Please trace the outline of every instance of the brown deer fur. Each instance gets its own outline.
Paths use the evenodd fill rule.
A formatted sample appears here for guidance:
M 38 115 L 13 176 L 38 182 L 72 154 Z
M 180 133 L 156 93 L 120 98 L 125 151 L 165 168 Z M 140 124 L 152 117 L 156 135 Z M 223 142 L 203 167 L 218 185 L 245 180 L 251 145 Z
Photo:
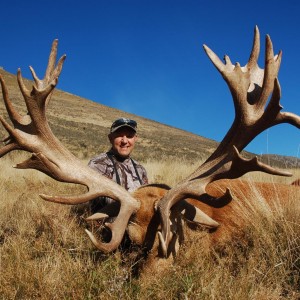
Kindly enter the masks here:
M 254 219 L 251 213 L 261 205 L 269 210 L 269 212 L 281 206 L 283 207 L 290 201 L 300 201 L 300 187 L 277 183 L 255 182 L 237 179 L 233 180 L 229 180 L 225 179 L 214 182 L 207 186 L 207 193 L 215 198 L 201 196 L 199 199 L 186 199 L 187 202 L 199 208 L 213 219 L 219 222 L 220 226 L 216 229 L 208 232 L 210 242 L 211 246 L 217 246 L 229 242 L 234 238 L 241 236 L 244 229 Z M 160 223 L 155 208 L 158 201 L 165 195 L 169 188 L 162 185 L 148 185 L 140 188 L 132 195 L 141 202 L 141 206 L 139 210 L 133 217 L 128 227 L 129 236 L 133 243 L 142 246 L 151 251 L 152 257 L 160 257 L 159 248 L 158 246 L 159 242 L 156 233 L 160 228 Z M 234 199 L 229 203 L 219 200 L 210 200 L 222 196 L 229 186 Z M 187 220 L 185 221 L 192 229 L 205 230 L 207 228 L 195 225 Z M 169 250 L 170 254 L 175 254 L 178 248 L 178 241 L 175 242 Z

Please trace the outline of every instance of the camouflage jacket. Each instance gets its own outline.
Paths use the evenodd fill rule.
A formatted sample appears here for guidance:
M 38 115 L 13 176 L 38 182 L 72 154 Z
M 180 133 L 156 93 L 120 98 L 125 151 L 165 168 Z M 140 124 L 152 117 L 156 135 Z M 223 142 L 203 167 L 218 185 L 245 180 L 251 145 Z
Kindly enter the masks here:
M 122 186 L 131 193 L 140 186 L 148 183 L 147 173 L 144 167 L 131 158 L 128 158 L 124 160 L 117 159 L 115 155 L 110 151 L 106 153 L 103 153 L 91 159 L 88 164 L 89 166 L 108 178 L 109 178 L 116 182 Z

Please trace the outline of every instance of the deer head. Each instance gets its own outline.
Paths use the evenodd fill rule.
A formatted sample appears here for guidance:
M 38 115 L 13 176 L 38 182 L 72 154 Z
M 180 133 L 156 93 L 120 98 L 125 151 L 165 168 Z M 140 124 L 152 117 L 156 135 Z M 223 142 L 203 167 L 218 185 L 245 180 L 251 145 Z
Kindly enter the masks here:
M 59 181 L 84 185 L 88 188 L 86 194 L 74 196 L 58 196 L 40 195 L 42 199 L 56 203 L 73 205 L 87 202 L 99 196 L 107 196 L 116 200 L 116 207 L 107 207 L 102 211 L 88 218 L 88 220 L 102 220 L 111 233 L 109 242 L 98 240 L 92 232 L 86 230 L 94 245 L 102 251 L 109 252 L 118 248 L 127 229 L 131 240 L 150 249 L 157 247 L 160 256 L 168 256 L 173 250 L 174 240 L 181 236 L 181 228 L 183 219 L 212 228 L 217 228 L 220 224 L 201 209 L 201 205 L 196 204 L 203 202 L 212 207 L 218 202 L 226 206 L 232 199 L 229 187 L 223 195 L 214 196 L 207 193 L 207 188 L 212 182 L 222 179 L 230 179 L 237 178 L 248 172 L 261 171 L 276 175 L 291 176 L 287 172 L 275 169 L 254 159 L 245 159 L 239 154 L 259 133 L 272 126 L 285 122 L 300 128 L 300 117 L 291 113 L 281 112 L 280 99 L 280 86 L 277 78 L 282 54 L 274 55 L 270 36 L 266 37 L 265 69 L 260 69 L 257 63 L 260 47 L 259 30 L 255 28 L 253 47 L 247 64 L 242 68 L 238 63 L 233 65 L 228 56 L 225 56 L 225 64 L 205 45 L 204 49 L 210 59 L 225 80 L 232 94 L 236 116 L 230 129 L 212 155 L 187 178 L 172 188 L 153 186 L 143 187 L 131 195 L 121 187 L 84 164 L 62 145 L 53 134 L 48 124 L 46 113 L 46 109 L 57 83 L 66 55 L 62 56 L 56 64 L 57 48 L 57 39 L 53 43 L 44 79 L 39 79 L 31 67 L 34 83 L 31 91 L 26 88 L 19 69 L 17 74 L 18 83 L 26 104 L 28 113 L 22 117 L 13 106 L 3 79 L 0 78 L 4 102 L 12 125 L 0 116 L 0 121 L 8 133 L 0 152 L 1 157 L 14 150 L 22 150 L 32 153 L 31 157 L 15 167 L 22 169 L 36 169 Z M 110 215 L 116 217 L 113 222 L 105 222 Z M 186 200 L 193 197 L 194 201 Z

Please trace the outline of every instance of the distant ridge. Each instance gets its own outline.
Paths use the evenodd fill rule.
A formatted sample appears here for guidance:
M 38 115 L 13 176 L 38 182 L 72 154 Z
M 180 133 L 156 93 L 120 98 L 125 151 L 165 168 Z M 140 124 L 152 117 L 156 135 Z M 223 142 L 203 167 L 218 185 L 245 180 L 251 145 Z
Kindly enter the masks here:
M 151 159 L 159 160 L 170 159 L 179 159 L 184 158 L 189 161 L 193 161 L 198 162 L 207 158 L 214 151 L 218 144 L 216 141 L 196 135 L 186 131 L 166 125 L 138 116 L 124 112 L 60 90 L 56 90 L 53 95 L 52 99 L 47 111 L 48 120 L 53 131 L 58 138 L 63 142 L 65 146 L 81 159 L 87 159 L 103 151 L 107 151 L 109 146 L 107 138 L 108 129 L 112 121 L 121 116 L 134 118 L 138 123 L 139 142 L 135 151 L 134 156 L 137 160 L 144 161 Z M 19 89 L 16 76 L 0 68 L 0 73 L 6 83 L 9 93 L 9 95 L 15 106 L 21 112 L 26 113 L 24 101 Z M 288 157 L 277 155 L 261 155 L 260 159 L 267 162 L 273 166 L 288 168 L 296 168 L 300 167 L 300 158 Z M 6 116 L 5 108 L 2 101 L 0 101 L 0 114 Z M 30 80 L 24 80 L 29 88 L 32 84 Z M 250 158 L 253 154 L 249 153 L 244 154 Z M 0 130 L 1 135 L 5 134 L 2 128 Z

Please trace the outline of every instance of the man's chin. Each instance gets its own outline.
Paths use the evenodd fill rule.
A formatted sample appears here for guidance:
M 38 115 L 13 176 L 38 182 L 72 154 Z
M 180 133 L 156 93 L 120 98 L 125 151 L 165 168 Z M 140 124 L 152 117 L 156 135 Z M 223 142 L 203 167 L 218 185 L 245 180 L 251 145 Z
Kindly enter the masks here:
M 130 153 L 126 152 L 118 152 L 118 155 L 123 158 L 128 158 L 130 155 Z

